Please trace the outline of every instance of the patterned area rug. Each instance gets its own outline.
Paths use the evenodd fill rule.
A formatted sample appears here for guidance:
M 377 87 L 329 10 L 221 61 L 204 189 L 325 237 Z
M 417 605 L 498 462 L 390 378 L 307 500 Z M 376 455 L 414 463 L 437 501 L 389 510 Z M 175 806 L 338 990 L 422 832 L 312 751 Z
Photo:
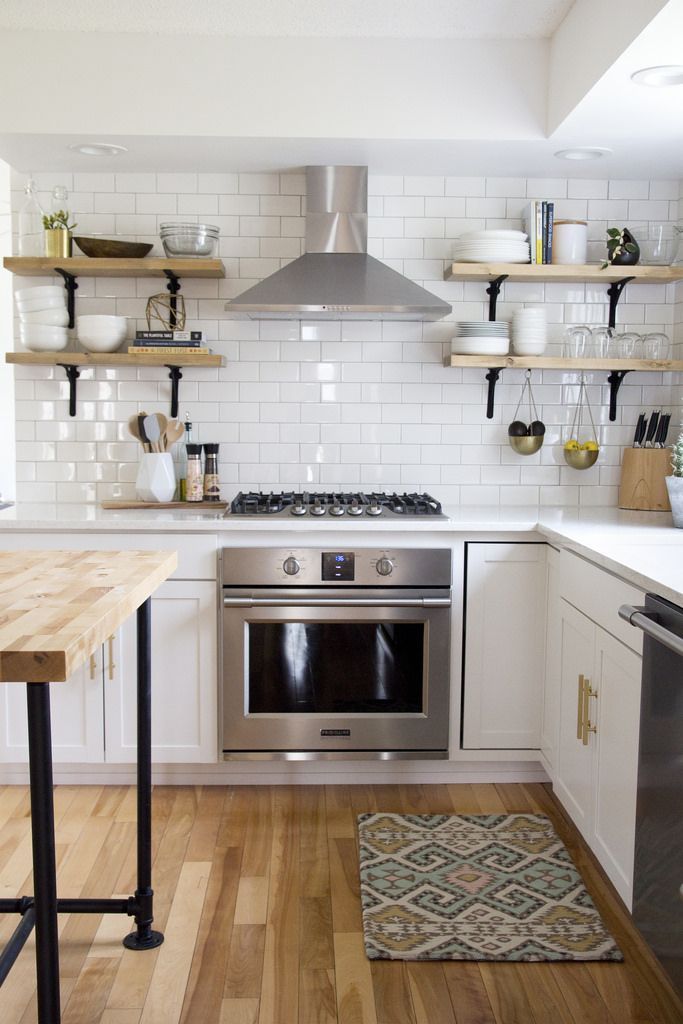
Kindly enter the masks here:
M 522 814 L 474 816 L 375 814 L 359 815 L 361 897 L 366 955 L 371 959 L 513 961 L 592 960 L 623 960 L 622 954 L 605 927 L 567 851 L 546 815 Z

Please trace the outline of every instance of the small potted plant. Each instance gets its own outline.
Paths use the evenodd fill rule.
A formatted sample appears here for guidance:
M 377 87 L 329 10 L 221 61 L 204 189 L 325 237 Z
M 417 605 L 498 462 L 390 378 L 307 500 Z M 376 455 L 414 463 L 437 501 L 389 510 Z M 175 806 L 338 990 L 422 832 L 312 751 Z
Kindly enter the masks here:
M 640 256 L 640 249 L 638 244 L 628 228 L 607 228 L 607 245 L 608 259 L 602 263 L 601 269 L 605 269 L 609 265 L 636 265 Z
M 47 214 L 43 216 L 43 223 L 45 238 L 45 256 L 63 258 L 72 256 L 72 231 L 78 224 L 69 224 L 69 211 L 60 210 L 53 214 Z
M 672 512 L 674 527 L 683 528 L 683 434 L 682 432 L 677 441 L 673 444 L 671 454 L 672 475 L 666 477 L 666 481 Z

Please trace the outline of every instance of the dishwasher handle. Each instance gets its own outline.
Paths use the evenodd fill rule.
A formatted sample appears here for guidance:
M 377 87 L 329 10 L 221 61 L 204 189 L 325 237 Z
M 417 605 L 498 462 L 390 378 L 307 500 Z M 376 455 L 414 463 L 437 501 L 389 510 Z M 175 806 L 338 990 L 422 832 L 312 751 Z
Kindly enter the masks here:
M 294 598 L 262 597 L 223 597 L 223 604 L 226 608 L 281 607 L 318 607 L 367 608 L 443 608 L 452 606 L 450 597 L 400 598 L 352 598 L 298 597 Z
M 637 607 L 623 604 L 619 609 L 619 616 L 633 626 L 639 628 L 645 633 L 683 658 L 683 639 L 665 628 L 650 618 L 645 607 Z

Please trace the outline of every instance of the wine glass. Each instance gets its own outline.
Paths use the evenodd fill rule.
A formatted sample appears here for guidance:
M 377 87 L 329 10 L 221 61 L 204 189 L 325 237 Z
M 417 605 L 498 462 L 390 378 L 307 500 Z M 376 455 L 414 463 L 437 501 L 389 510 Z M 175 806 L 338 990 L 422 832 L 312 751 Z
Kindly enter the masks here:
M 570 358 L 581 358 L 585 355 L 589 339 L 591 335 L 591 331 L 589 327 L 585 325 L 580 325 L 567 328 L 565 335 L 565 355 Z

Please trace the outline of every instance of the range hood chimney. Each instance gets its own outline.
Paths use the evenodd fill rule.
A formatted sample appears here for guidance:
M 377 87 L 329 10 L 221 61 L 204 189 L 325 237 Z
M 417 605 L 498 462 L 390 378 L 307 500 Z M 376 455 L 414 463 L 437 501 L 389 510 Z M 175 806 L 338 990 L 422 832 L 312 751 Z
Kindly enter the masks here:
M 367 166 L 309 166 L 306 171 L 307 186 L 305 254 L 226 304 L 225 309 L 234 319 L 375 319 L 421 321 L 438 320 L 451 313 L 452 306 L 367 254 Z

